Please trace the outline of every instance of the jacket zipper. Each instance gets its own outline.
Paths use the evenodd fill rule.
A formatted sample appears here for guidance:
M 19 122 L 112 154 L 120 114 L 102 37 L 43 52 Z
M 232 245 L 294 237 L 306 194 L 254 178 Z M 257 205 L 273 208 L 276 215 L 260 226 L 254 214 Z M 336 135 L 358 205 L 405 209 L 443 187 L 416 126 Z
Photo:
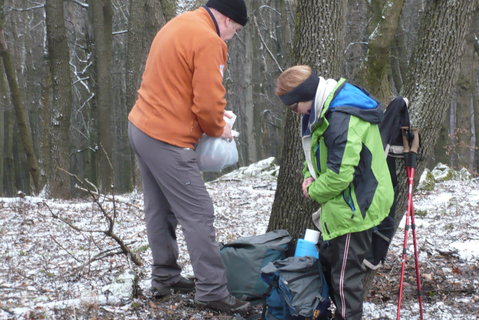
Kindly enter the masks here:
M 345 190 L 343 192 L 343 198 L 346 203 L 350 208 L 353 212 L 351 219 L 354 218 L 354 214 L 355 208 L 354 202 L 351 195 L 351 186 L 350 186 Z
M 318 141 L 318 144 L 315 151 L 316 163 L 317 169 L 319 174 L 320 173 L 321 173 L 320 155 L 320 141 Z

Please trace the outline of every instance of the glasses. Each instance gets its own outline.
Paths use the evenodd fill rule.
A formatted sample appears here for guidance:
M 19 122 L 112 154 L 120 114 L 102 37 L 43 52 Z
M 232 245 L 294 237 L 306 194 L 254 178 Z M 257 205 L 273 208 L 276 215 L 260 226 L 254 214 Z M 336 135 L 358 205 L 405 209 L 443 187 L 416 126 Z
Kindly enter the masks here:
M 296 112 L 298 111 L 298 102 L 295 103 L 290 105 L 288 105 L 288 107 L 291 111 Z

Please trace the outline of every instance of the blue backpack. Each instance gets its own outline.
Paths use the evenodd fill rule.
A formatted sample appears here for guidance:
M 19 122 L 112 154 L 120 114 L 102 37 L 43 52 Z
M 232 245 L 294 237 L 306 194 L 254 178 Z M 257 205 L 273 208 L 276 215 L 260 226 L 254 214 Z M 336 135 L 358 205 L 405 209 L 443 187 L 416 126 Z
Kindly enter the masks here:
M 291 257 L 281 260 L 271 262 L 261 269 L 261 273 L 262 278 L 269 286 L 269 290 L 264 303 L 262 319 L 269 320 L 285 320 L 316 319 L 321 320 L 328 319 L 328 309 L 330 305 L 328 286 L 318 259 L 308 256 L 302 257 Z

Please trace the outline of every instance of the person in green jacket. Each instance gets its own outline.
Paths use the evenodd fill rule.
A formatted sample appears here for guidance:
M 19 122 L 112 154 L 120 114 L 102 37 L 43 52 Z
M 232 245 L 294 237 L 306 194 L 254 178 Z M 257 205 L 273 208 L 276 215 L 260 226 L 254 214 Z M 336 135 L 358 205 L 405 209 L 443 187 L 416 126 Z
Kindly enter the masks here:
M 320 204 L 320 210 L 313 214 L 313 220 L 321 232 L 322 241 L 319 246 L 320 259 L 330 286 L 330 295 L 336 307 L 335 319 L 361 319 L 364 292 L 362 283 L 372 250 L 372 231 L 387 217 L 394 199 L 394 193 L 378 125 L 383 115 L 379 102 L 363 89 L 348 82 L 342 78 L 338 81 L 317 76 L 309 66 L 299 65 L 287 69 L 277 79 L 275 93 L 289 109 L 301 115 L 300 131 L 305 158 L 302 188 L 304 196 L 313 200 Z

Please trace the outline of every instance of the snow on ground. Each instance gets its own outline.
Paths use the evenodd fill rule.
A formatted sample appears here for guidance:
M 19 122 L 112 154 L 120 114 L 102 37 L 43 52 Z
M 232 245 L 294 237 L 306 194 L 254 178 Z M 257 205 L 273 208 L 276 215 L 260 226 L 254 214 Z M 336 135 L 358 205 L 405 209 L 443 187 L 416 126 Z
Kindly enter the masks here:
M 171 302 L 160 303 L 152 302 L 147 298 L 131 298 L 131 284 L 137 280 L 143 293 L 148 291 L 151 259 L 143 219 L 141 193 L 132 193 L 115 197 L 115 208 L 110 198 L 101 197 L 99 203 L 110 215 L 116 212 L 116 221 L 113 231 L 143 262 L 143 266 L 136 266 L 122 254 L 117 254 L 119 245 L 104 233 L 108 226 L 98 204 L 88 200 L 63 201 L 36 197 L 0 198 L 0 319 L 26 319 L 37 318 L 60 319 L 94 318 L 125 319 L 226 319 L 214 313 L 195 311 L 189 296 L 180 296 Z M 477 179 L 453 180 L 437 183 L 433 191 L 416 191 L 415 200 L 419 255 L 425 296 L 424 305 L 425 319 L 479 319 L 478 267 L 479 253 L 479 183 Z M 276 177 L 278 169 L 270 158 L 245 168 L 241 168 L 208 183 L 207 187 L 215 204 L 217 236 L 219 242 L 226 242 L 245 236 L 265 233 L 276 186 Z M 394 239 L 384 267 L 380 270 L 365 304 L 364 319 L 396 319 L 397 291 L 404 232 L 404 219 Z M 413 259 L 409 256 L 401 315 L 403 319 L 419 319 L 418 305 L 413 296 L 415 287 Z M 193 276 L 182 234 L 178 228 L 180 260 L 185 276 Z M 139 279 L 134 278 L 133 270 L 139 275 Z M 175 309 L 188 308 L 182 313 Z M 64 222 L 52 216 L 60 216 Z M 413 251 L 411 244 L 407 251 Z

